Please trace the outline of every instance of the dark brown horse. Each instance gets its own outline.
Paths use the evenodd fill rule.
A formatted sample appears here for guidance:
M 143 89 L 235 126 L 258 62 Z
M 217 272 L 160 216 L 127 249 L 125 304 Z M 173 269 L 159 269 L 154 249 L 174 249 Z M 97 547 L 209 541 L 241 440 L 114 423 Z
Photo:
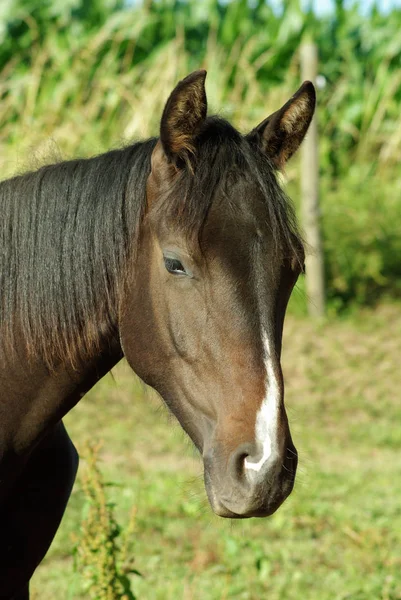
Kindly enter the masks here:
M 125 355 L 136 374 L 159 392 L 203 456 L 206 491 L 215 514 L 235 518 L 271 515 L 292 491 L 297 462 L 285 412 L 280 358 L 283 323 L 287 302 L 303 264 L 303 247 L 295 225 L 292 208 L 274 175 L 298 148 L 311 121 L 315 103 L 314 87 L 307 81 L 283 107 L 244 137 L 220 117 L 206 117 L 205 71 L 195 72 L 179 83 L 167 101 L 161 121 L 160 137 L 92 158 L 51 165 L 0 183 L 0 598 L 26 600 L 31 576 L 49 547 L 63 515 L 77 471 L 78 455 L 60 419 Z

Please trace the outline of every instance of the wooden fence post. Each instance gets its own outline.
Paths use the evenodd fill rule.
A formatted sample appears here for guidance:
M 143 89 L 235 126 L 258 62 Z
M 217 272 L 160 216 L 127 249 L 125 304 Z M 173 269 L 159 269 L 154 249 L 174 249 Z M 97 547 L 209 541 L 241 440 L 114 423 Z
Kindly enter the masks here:
M 301 147 L 301 163 L 302 167 L 301 178 L 302 206 L 301 210 L 302 216 L 302 224 L 309 250 L 306 260 L 306 289 L 308 301 L 308 311 L 311 317 L 322 317 L 325 311 L 324 261 L 321 238 L 320 225 L 319 194 L 319 169 L 318 146 L 317 118 L 315 113 L 306 137 Z M 316 44 L 309 40 L 302 43 L 301 48 L 301 65 L 302 79 L 312 81 L 315 85 L 318 72 L 318 53 Z

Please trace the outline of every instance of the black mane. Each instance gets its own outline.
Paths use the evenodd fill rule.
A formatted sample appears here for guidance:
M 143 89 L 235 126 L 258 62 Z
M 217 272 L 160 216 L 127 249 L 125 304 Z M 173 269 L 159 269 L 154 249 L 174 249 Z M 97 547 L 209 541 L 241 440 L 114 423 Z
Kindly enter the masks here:
M 157 139 L 152 139 L 118 150 L 114 150 L 93 158 L 69 161 L 43 167 L 37 171 L 0 182 L 0 330 L 3 342 L 11 341 L 16 326 L 22 333 L 28 348 L 51 364 L 58 360 L 69 359 L 72 363 L 94 353 L 99 342 L 99 330 L 106 331 L 115 327 L 121 287 L 124 279 L 124 269 L 135 245 L 145 203 L 146 183 L 150 170 L 150 158 Z M 235 164 L 241 173 L 257 182 L 266 200 L 271 228 L 277 246 L 286 246 L 295 256 L 302 245 L 296 227 L 293 209 L 277 182 L 273 168 L 266 158 L 249 144 L 229 123 L 216 117 L 209 117 L 197 141 L 197 152 L 193 170 L 185 169 L 165 199 L 178 222 L 188 232 L 199 232 L 206 218 L 217 188 Z
M 142 211 L 146 182 L 150 169 L 150 156 L 157 140 L 152 139 L 120 150 L 115 150 L 93 158 L 69 161 L 43 167 L 37 171 L 16 177 L 0 183 L 0 208 L 2 215 L 0 227 L 0 325 L 3 340 L 12 334 L 15 325 L 21 328 L 28 347 L 51 363 L 67 355 L 71 360 L 83 355 L 99 342 L 99 328 L 106 330 L 116 322 L 119 287 L 127 254 L 136 238 Z
M 167 194 L 161 209 L 169 212 L 175 225 L 180 225 L 186 236 L 198 238 L 217 190 L 226 195 L 227 202 L 230 203 L 230 182 L 233 176 L 244 178 L 258 185 L 265 200 L 268 213 L 268 218 L 275 249 L 303 262 L 303 243 L 297 227 L 295 213 L 291 200 L 286 195 L 278 183 L 274 168 L 269 160 L 256 146 L 252 146 L 249 141 L 225 120 L 218 117 L 213 116 L 206 119 L 205 126 L 196 139 L 196 155 L 193 160 L 193 169 L 185 169 Z

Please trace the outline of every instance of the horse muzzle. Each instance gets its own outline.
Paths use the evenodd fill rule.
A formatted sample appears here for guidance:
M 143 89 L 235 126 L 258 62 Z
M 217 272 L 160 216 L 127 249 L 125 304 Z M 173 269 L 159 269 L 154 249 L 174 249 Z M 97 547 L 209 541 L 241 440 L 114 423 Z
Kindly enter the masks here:
M 258 465 L 258 454 L 255 444 L 243 444 L 234 451 L 226 462 L 221 459 L 215 448 L 204 454 L 204 474 L 205 486 L 210 504 L 214 512 L 219 516 L 227 518 L 267 517 L 274 513 L 289 495 L 293 489 L 298 459 L 297 452 L 291 441 L 285 445 L 282 453 L 274 453 L 258 468 L 253 469 L 245 467 L 247 463 Z

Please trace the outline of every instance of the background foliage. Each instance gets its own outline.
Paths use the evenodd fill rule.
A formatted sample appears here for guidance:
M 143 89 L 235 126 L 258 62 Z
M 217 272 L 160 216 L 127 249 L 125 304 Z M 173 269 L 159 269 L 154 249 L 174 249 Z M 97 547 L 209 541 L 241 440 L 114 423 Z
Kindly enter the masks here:
M 375 7 L 369 14 L 340 0 L 335 0 L 335 12 L 321 18 L 311 10 L 303 12 L 299 0 L 287 0 L 275 9 L 265 0 L 239 0 L 223 3 L 216 0 L 150 0 L 134 4 L 118 0 L 3 0 L 0 9 L 0 116 L 1 128 L 0 161 L 2 177 L 25 167 L 27 156 L 38 160 L 94 154 L 134 138 L 157 134 L 158 123 L 165 98 L 180 77 L 201 66 L 209 70 L 207 85 L 211 106 L 246 131 L 285 101 L 299 85 L 299 47 L 304 35 L 312 35 L 320 48 L 319 113 L 322 204 L 329 301 L 334 310 L 354 304 L 373 303 L 384 295 L 399 296 L 401 289 L 401 179 L 399 175 L 401 148 L 401 10 L 395 9 L 384 15 Z M 287 183 L 293 196 L 297 198 L 297 161 L 288 168 Z

